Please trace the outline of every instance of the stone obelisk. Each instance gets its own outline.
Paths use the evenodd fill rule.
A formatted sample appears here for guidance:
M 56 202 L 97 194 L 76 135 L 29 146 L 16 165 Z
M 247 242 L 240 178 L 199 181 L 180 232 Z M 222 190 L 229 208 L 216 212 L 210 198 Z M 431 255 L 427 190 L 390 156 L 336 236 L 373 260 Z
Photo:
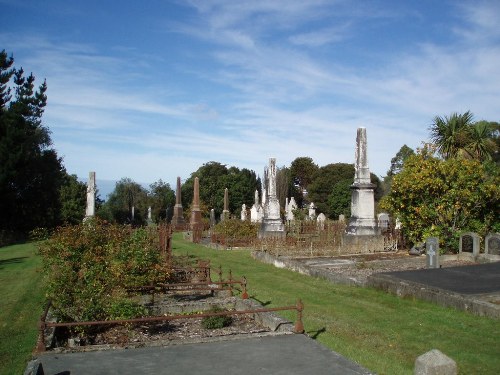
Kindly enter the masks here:
M 185 220 L 183 214 L 183 210 L 181 198 L 181 178 L 177 176 L 176 197 L 176 203 L 174 207 L 174 213 L 172 218 L 171 223 L 175 230 L 176 229 L 184 229 L 185 227 Z
M 195 177 L 194 182 L 193 199 L 191 209 L 191 215 L 190 226 L 192 231 L 198 230 L 201 229 L 202 225 L 200 206 L 199 193 L 199 181 L 198 177 Z
M 380 233 L 375 215 L 374 204 L 374 193 L 375 185 L 371 183 L 370 172 L 368 165 L 367 150 L 367 141 L 366 128 L 362 127 L 357 129 L 356 147 L 355 154 L 355 171 L 354 182 L 351 186 L 351 217 L 348 225 L 346 229 L 346 234 L 351 235 L 379 235 Z
M 89 172 L 89 177 L 87 185 L 87 200 L 85 216 L 84 220 L 88 218 L 96 216 L 95 215 L 95 209 L 96 187 L 96 173 L 94 172 Z
M 284 236 L 284 225 L 281 219 L 280 212 L 280 205 L 277 197 L 276 180 L 276 158 L 269 158 L 269 167 L 265 172 L 267 183 L 265 195 L 267 195 L 263 209 L 264 212 L 261 227 L 259 233 L 259 238 L 272 237 L 280 237 Z
M 221 221 L 223 221 L 229 219 L 230 216 L 229 207 L 228 188 L 225 188 L 224 193 L 224 206 L 223 211 L 221 217 Z

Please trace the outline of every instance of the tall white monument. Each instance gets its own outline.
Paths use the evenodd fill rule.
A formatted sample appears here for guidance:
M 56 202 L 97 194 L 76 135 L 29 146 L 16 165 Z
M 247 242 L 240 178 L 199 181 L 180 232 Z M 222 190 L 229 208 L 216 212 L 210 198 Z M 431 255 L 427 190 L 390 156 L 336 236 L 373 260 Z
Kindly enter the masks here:
M 375 216 L 374 195 L 374 191 L 375 185 L 371 183 L 370 172 L 368 165 L 367 150 L 367 143 L 366 128 L 362 127 L 357 129 L 356 147 L 355 154 L 355 171 L 354 182 L 351 186 L 351 217 L 348 225 L 346 229 L 346 234 L 351 235 L 379 235 L 380 233 Z
M 263 205 L 263 218 L 259 235 L 260 238 L 269 237 L 280 237 L 284 236 L 284 225 L 281 219 L 280 212 L 280 205 L 277 197 L 276 180 L 276 158 L 269 158 L 269 167 L 265 172 L 265 179 L 267 183 L 265 194 L 263 194 L 263 202 L 264 200 L 264 195 L 268 195 L 267 196 Z
M 95 209 L 96 187 L 96 173 L 94 172 L 89 172 L 89 177 L 87 185 L 87 200 L 85 218 L 87 218 L 95 216 Z

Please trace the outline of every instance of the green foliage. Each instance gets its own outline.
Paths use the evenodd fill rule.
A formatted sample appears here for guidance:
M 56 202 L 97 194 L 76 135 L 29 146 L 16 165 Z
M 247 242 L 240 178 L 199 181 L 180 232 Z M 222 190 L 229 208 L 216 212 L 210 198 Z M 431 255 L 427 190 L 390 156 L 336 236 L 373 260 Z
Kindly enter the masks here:
M 201 324 L 203 328 L 208 329 L 218 329 L 223 328 L 230 325 L 232 323 L 232 319 L 231 316 L 226 316 L 223 315 L 219 316 L 214 316 L 204 317 L 202 320 Z M 225 311 L 219 307 L 215 306 L 209 311 L 212 313 L 217 313 Z
M 330 194 L 327 201 L 330 212 L 330 218 L 338 218 L 338 216 L 342 214 L 346 217 L 350 217 L 351 203 L 351 190 L 352 180 L 346 179 L 338 182 L 334 185 Z
M 4 49 L 0 54 L 0 213 L 0 228 L 26 233 L 37 226 L 54 227 L 59 221 L 60 200 L 59 191 L 63 183 L 65 173 L 62 163 L 56 152 L 51 146 L 50 132 L 42 123 L 42 117 L 47 99 L 45 94 L 47 87 L 45 81 L 35 90 L 35 77 L 31 74 L 25 78 L 23 69 L 13 69 L 13 58 L 8 58 Z M 12 96 L 10 86 L 15 90 Z
M 171 217 L 167 217 L 167 209 L 172 208 L 175 204 L 175 194 L 173 190 L 168 183 L 163 182 L 161 179 L 156 182 L 150 185 L 149 198 L 149 204 L 152 208 L 152 219 L 154 222 L 158 222 L 172 219 Z M 173 216 L 173 211 L 169 213 Z
M 158 248 L 156 233 L 148 228 L 131 229 L 130 227 L 121 225 L 107 225 L 96 218 L 77 225 L 58 228 L 50 239 L 41 243 L 38 248 L 43 258 L 44 270 L 48 287 L 48 296 L 58 309 L 63 320 L 104 320 L 134 312 L 139 313 L 140 309 L 125 301 L 126 289 L 133 286 L 150 285 L 157 281 L 164 281 L 167 276 Z
M 429 236 L 439 236 L 443 246 L 442 251 L 458 251 L 458 234 L 463 231 L 473 231 L 483 236 L 497 223 L 500 216 L 500 178 L 497 167 L 495 174 L 488 174 L 485 165 L 473 160 L 451 158 L 447 160 L 441 160 L 430 155 L 428 150 L 422 150 L 418 154 L 408 158 L 402 171 L 394 177 L 390 194 L 383 199 L 381 206 L 391 212 L 401 220 L 403 230 L 408 239 L 414 243 L 424 240 Z
M 228 168 L 224 165 L 213 161 L 204 164 L 185 181 L 182 186 L 182 202 L 184 207 L 188 207 L 192 204 L 194 179 L 195 177 L 199 177 L 200 201 L 204 203 L 206 210 L 202 210 L 202 215 L 208 217 L 210 211 L 213 207 L 217 217 L 222 213 L 224 206 L 224 189 L 228 187 L 229 195 L 229 211 L 234 214 L 238 215 L 241 210 L 241 204 L 252 205 L 254 201 L 254 191 L 260 187 L 260 183 L 254 171 L 251 171 L 245 168 L 241 170 L 235 167 Z
M 86 194 L 87 188 L 86 184 L 78 180 L 76 175 L 71 175 L 65 174 L 64 183 L 60 189 L 60 198 L 61 204 L 60 217 L 63 223 L 68 224 L 76 224 L 81 222 L 85 216 L 86 200 Z
M 232 238 L 256 238 L 259 228 L 258 224 L 252 223 L 249 221 L 244 221 L 236 219 L 230 219 L 219 222 L 214 228 L 214 232 L 217 234 Z

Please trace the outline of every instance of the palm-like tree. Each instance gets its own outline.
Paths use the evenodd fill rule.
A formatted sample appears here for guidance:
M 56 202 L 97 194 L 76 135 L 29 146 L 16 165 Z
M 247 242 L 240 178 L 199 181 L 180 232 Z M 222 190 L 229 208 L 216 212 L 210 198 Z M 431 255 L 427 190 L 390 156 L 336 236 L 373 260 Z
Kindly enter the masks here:
M 466 147 L 466 151 L 471 158 L 482 161 L 487 160 L 492 160 L 498 147 L 493 134 L 495 130 L 492 122 L 481 121 L 474 124 L 469 130 L 469 141 Z
M 470 128 L 474 125 L 472 124 L 473 117 L 472 112 L 468 111 L 463 114 L 454 113 L 448 117 L 444 117 L 436 116 L 433 123 L 430 127 L 431 137 L 432 142 L 437 146 L 437 150 L 442 157 L 446 159 L 453 157 L 468 157 L 467 145 L 469 144 L 470 138 Z

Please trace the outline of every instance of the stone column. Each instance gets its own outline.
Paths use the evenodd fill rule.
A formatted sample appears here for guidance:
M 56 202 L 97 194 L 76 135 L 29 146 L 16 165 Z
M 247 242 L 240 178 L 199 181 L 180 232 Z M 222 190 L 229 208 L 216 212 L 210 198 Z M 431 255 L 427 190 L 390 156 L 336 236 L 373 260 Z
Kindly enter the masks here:
M 225 188 L 224 193 L 224 207 L 221 218 L 221 222 L 222 221 L 230 218 L 229 205 L 228 190 L 229 189 Z
M 94 172 L 89 172 L 89 177 L 87 185 L 87 200 L 85 218 L 94 217 L 95 215 L 95 206 L 96 184 L 96 173 Z
M 200 229 L 202 224 L 200 207 L 199 194 L 199 181 L 198 177 L 195 177 L 194 182 L 193 200 L 191 210 L 191 216 L 190 225 L 192 230 Z
M 176 197 L 176 203 L 174 207 L 174 213 L 172 218 L 171 223 L 175 229 L 183 229 L 185 226 L 185 220 L 183 214 L 183 210 L 181 198 L 181 178 L 177 176 Z
M 350 235 L 379 235 L 380 233 L 375 217 L 374 200 L 374 191 L 375 185 L 371 183 L 370 176 L 370 171 L 368 166 L 367 149 L 367 143 L 366 128 L 357 128 L 357 133 L 355 155 L 355 173 L 353 185 L 351 185 L 351 218 L 345 232 Z

